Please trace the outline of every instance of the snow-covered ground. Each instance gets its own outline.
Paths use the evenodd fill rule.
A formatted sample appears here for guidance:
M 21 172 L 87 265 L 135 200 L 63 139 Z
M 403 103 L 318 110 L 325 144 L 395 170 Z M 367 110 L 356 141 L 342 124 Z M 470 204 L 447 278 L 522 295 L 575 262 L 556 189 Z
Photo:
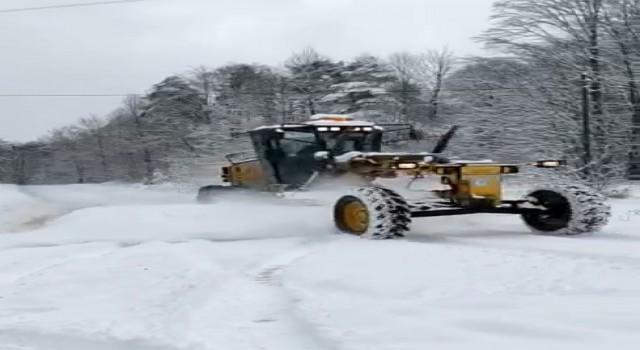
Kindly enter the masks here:
M 352 350 L 493 349 L 634 349 L 640 340 L 640 191 L 629 199 L 611 201 L 615 212 L 610 225 L 600 234 L 572 237 L 532 236 L 516 216 L 481 215 L 417 220 L 408 238 L 400 241 L 368 241 L 333 233 L 330 206 L 277 205 L 243 199 L 196 206 L 193 193 L 112 184 L 104 185 L 18 187 L 0 184 L 0 350 L 170 350 L 337 349 Z

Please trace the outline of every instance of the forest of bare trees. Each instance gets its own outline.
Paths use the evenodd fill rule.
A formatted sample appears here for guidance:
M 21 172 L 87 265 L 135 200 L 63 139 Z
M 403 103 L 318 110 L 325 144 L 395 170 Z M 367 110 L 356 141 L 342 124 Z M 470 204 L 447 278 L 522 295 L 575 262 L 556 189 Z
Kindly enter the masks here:
M 639 160 L 640 102 L 637 67 L 640 62 L 640 0 L 500 0 L 495 3 L 490 27 L 476 38 L 491 51 L 491 57 L 457 57 L 447 48 L 395 53 L 386 57 L 364 54 L 346 61 L 337 61 L 309 47 L 296 53 L 278 67 L 240 63 L 211 68 L 205 66 L 161 80 L 144 95 L 127 97 L 108 117 L 89 116 L 74 125 L 52 131 L 36 141 L 22 144 L 0 143 L 0 181 L 19 184 L 82 183 L 110 181 L 151 182 L 160 179 L 180 180 L 190 176 L 189 170 L 195 164 L 221 158 L 225 153 L 244 150 L 247 144 L 237 131 L 264 124 L 302 120 L 315 113 L 348 113 L 360 118 L 381 122 L 409 122 L 426 131 L 454 124 L 462 126 L 460 134 L 451 144 L 451 152 L 462 157 L 479 157 L 510 161 L 524 161 L 543 157 L 567 159 L 573 175 L 602 187 L 618 183 L 629 176 L 630 160 Z

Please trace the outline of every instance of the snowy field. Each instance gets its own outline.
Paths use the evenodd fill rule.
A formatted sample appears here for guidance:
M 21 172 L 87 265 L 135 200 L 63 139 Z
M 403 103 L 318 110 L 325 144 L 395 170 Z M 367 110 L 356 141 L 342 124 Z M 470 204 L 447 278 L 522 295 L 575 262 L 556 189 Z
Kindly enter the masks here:
M 0 350 L 286 350 L 563 349 L 636 349 L 640 340 L 640 190 L 629 199 L 611 201 L 615 213 L 609 226 L 600 234 L 569 237 L 532 236 L 516 216 L 481 215 L 417 220 L 407 239 L 396 241 L 369 241 L 333 233 L 330 206 L 263 205 L 255 201 L 240 200 L 208 205 L 194 205 L 194 193 L 120 185 L 96 185 L 21 187 L 0 184 Z

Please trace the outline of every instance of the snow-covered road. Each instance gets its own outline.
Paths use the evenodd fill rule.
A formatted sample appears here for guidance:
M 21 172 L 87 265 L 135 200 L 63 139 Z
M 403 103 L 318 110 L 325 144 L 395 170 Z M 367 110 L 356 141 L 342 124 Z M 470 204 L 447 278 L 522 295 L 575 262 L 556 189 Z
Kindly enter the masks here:
M 484 215 L 419 220 L 405 241 L 369 241 L 333 234 L 330 206 L 263 205 L 254 201 L 234 201 L 203 206 L 193 204 L 193 193 L 121 185 L 17 187 L 0 184 L 0 281 L 0 350 L 121 350 L 342 349 L 346 350 L 483 349 L 507 348 L 524 349 L 634 349 L 640 337 L 640 197 L 612 201 L 615 215 L 603 233 L 576 237 L 545 237 L 530 234 L 517 217 Z

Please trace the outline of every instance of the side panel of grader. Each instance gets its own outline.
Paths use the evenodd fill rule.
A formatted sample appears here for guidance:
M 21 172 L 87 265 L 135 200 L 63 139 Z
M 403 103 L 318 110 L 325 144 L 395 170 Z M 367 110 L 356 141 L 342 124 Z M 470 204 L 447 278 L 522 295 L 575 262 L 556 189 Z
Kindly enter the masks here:
M 265 181 L 265 176 L 263 168 L 258 160 L 251 160 L 234 164 L 222 168 L 222 176 L 223 182 L 227 182 L 231 184 L 231 186 L 246 187 L 260 187 Z

